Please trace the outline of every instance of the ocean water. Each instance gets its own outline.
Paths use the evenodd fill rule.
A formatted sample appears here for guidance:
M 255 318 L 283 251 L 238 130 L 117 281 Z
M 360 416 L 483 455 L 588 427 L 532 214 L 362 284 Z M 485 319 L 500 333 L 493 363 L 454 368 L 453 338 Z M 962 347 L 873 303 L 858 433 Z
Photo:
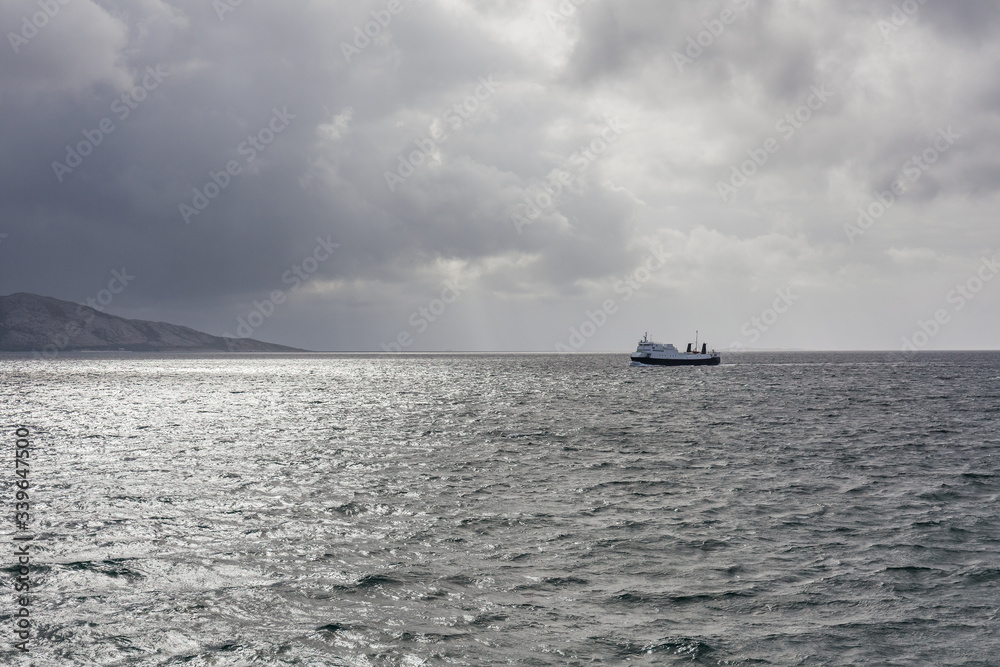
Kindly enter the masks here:
M 708 368 L 631 368 L 626 355 L 343 355 L 179 356 L 124 354 L 38 360 L 16 355 L 0 356 L 3 529 L 2 663 L 49 665 L 669 665 L 1000 665 L 1000 522 L 997 499 L 1000 492 L 1000 353 L 748 353 L 724 356 L 724 365 Z M 13 462 L 17 425 L 31 430 L 32 632 L 27 655 L 14 649 Z

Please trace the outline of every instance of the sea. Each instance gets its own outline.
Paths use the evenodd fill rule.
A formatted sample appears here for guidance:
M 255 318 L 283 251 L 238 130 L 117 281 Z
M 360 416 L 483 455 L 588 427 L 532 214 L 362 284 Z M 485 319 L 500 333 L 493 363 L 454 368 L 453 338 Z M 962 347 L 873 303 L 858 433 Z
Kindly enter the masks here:
M 630 367 L 628 354 L 360 354 L 178 355 L 121 353 L 63 354 L 50 360 L 8 353 L 0 358 L 0 499 L 4 506 L 0 553 L 5 589 L 0 595 L 0 663 L 15 665 L 403 665 L 1000 665 L 1000 353 L 733 353 L 717 367 Z M 27 481 L 27 517 L 15 512 L 20 481 Z M 19 580 L 28 584 L 26 606 L 13 588 Z

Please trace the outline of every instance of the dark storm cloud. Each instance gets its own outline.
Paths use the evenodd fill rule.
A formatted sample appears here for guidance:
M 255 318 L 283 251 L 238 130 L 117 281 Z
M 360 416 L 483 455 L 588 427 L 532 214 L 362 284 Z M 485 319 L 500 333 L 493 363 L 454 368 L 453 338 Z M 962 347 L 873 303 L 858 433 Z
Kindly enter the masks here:
M 73 0 L 34 24 L 38 1 L 5 3 L 0 18 L 7 40 L 1 59 L 0 194 L 3 204 L 0 274 L 4 293 L 25 290 L 83 301 L 125 265 L 138 277 L 113 305 L 120 314 L 175 320 L 222 333 L 273 289 L 287 290 L 291 298 L 254 335 L 304 347 L 362 349 L 393 338 L 414 308 L 434 297 L 445 279 L 458 275 L 470 286 L 418 343 L 424 348 L 465 347 L 549 348 L 583 309 L 600 301 L 657 246 L 673 258 L 593 342 L 617 348 L 644 325 L 644 311 L 699 318 L 725 338 L 738 328 L 756 296 L 793 282 L 832 303 L 826 323 L 788 317 L 784 334 L 800 348 L 850 330 L 851 301 L 887 302 L 920 282 L 901 270 L 962 271 L 962 258 L 976 253 L 991 233 L 987 214 L 997 194 L 997 14 L 990 3 L 855 3 L 729 0 L 696 3 L 519 1 L 476 3 L 461 0 L 281 3 L 246 0 L 227 12 L 210 2 Z M 958 137 L 859 239 L 844 234 L 847 225 L 949 126 Z M 293 294 L 288 276 L 324 239 L 341 244 Z M 878 294 L 866 294 L 846 272 L 888 276 Z M 754 171 L 723 200 L 735 170 Z M 695 289 L 716 304 L 710 314 L 698 311 Z M 881 329 L 889 347 L 899 325 L 890 321 Z
M 346 21 L 322 3 L 294 13 L 278 6 L 242 6 L 219 21 L 209 5 L 188 4 L 180 7 L 133 5 L 121 30 L 147 33 L 136 41 L 151 45 L 128 55 L 128 65 L 98 73 L 140 84 L 147 65 L 169 72 L 163 82 L 123 118 L 113 109 L 120 90 L 105 86 L 98 74 L 84 96 L 73 86 L 50 92 L 43 101 L 28 81 L 19 92 L 6 90 L 6 137 L 17 144 L 4 154 L 20 156 L 10 167 L 6 199 L 15 219 L 35 218 L 18 231 L 24 242 L 39 245 L 68 236 L 77 237 L 64 254 L 64 270 L 129 261 L 144 272 L 143 290 L 160 297 L 242 289 L 251 292 L 268 286 L 276 272 L 299 256 L 319 233 L 336 232 L 353 246 L 353 254 L 328 270 L 373 272 L 407 240 L 387 232 L 386 210 L 355 210 L 322 193 L 311 192 L 300 183 L 317 141 L 316 128 L 349 100 L 357 115 L 376 125 L 405 105 L 474 79 L 487 67 L 473 58 L 447 60 L 446 54 L 470 50 L 470 31 L 451 30 L 436 38 L 434 48 L 408 60 L 380 81 L 373 81 L 370 62 L 383 63 L 393 55 L 373 46 L 348 66 L 332 33 L 349 39 L 353 20 L 362 25 L 368 13 L 349 12 Z M 71 173 L 53 174 L 52 161 L 67 162 L 66 145 L 75 146 L 109 117 L 115 128 Z M 179 205 L 190 205 L 231 159 L 242 170 L 203 211 L 185 220 Z M 261 149 L 247 138 L 267 131 L 275 109 L 291 118 L 285 129 Z M 409 7 L 396 21 L 395 35 L 402 43 L 419 42 L 424 32 L 409 25 L 414 35 L 403 36 L 404 19 L 436 20 Z M 106 6 L 102 22 L 121 20 L 122 7 Z M 375 158 L 373 147 L 363 147 L 359 160 Z M 30 46 L 45 54 L 44 33 Z M 24 63 L 8 62 L 15 70 Z

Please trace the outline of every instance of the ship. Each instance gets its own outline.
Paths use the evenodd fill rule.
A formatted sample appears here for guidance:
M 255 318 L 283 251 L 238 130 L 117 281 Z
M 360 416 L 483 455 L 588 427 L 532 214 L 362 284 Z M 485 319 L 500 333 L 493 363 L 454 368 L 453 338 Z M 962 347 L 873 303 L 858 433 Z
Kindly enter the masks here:
M 699 353 L 697 345 L 697 332 L 695 339 L 695 344 L 688 343 L 686 351 L 682 353 L 673 344 L 667 343 L 666 344 L 653 342 L 648 339 L 647 332 L 639 342 L 636 350 L 630 357 L 632 366 L 686 366 L 717 365 L 721 363 L 721 355 L 714 350 L 708 351 L 707 344 L 703 343 Z

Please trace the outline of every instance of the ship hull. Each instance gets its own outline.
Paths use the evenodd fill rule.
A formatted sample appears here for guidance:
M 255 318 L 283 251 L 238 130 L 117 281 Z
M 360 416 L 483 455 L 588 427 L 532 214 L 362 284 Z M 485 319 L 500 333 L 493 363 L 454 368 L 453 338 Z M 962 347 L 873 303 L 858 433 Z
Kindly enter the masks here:
M 715 356 L 691 359 L 679 358 L 666 358 L 644 357 L 638 358 L 632 355 L 631 360 L 634 365 L 663 366 L 712 366 L 721 364 L 721 356 Z

